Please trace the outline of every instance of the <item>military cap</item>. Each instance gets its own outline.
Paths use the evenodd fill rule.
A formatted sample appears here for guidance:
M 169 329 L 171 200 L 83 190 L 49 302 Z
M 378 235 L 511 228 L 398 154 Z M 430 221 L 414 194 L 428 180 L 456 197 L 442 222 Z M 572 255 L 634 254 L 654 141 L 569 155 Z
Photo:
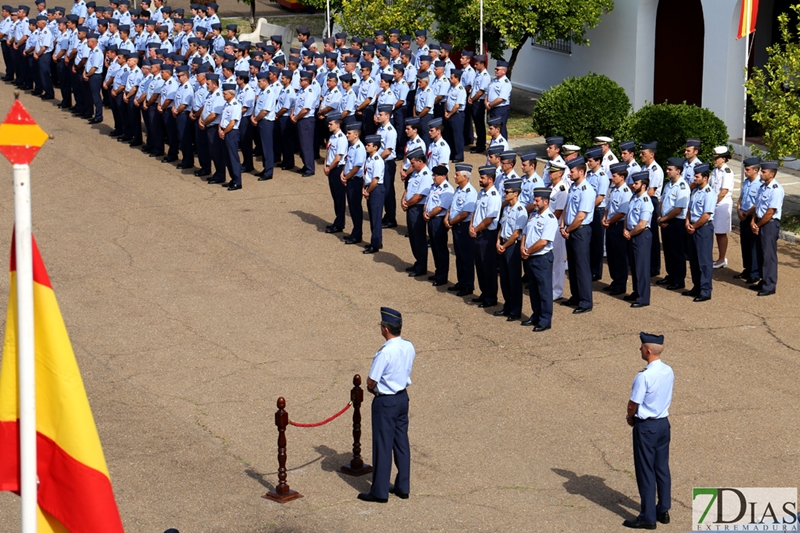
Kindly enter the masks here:
M 143 68 L 148 67 L 148 69 L 151 65 L 151 60 L 149 59 L 145 59 L 142 61 L 141 68 Z
M 579 146 L 571 144 L 566 144 L 562 146 L 561 154 L 565 155 L 569 155 L 573 153 L 579 152 L 581 148 Z
M 694 168 L 694 174 L 699 174 L 707 172 L 711 171 L 710 170 L 710 165 L 707 163 L 703 163 L 696 165 Z M 761 168 L 765 168 L 763 162 Z
M 487 120 L 487 124 L 490 126 L 498 126 L 498 127 L 503 124 L 503 120 L 502 117 L 495 117 Z
M 380 114 L 380 112 L 390 113 L 394 110 L 394 106 L 385 104 L 377 106 L 377 110 Z
M 572 169 L 580 165 L 586 164 L 585 163 L 585 159 L 581 156 L 579 156 L 567 162 L 568 169 Z
M 668 166 L 672 166 L 679 169 L 682 168 L 685 161 L 685 159 L 681 157 L 671 157 L 667 159 L 667 164 Z
M 487 63 L 488 59 L 487 55 L 483 54 L 479 55 L 475 55 L 472 60 L 476 62 Z
M 549 160 L 547 165 L 547 169 L 550 173 L 557 172 L 564 172 L 567 168 L 566 164 L 559 161 Z
M 164 63 L 162 59 L 156 58 L 151 58 L 150 61 L 151 66 L 160 66 Z
M 285 65 L 286 63 L 285 56 L 281 55 L 273 58 L 273 62 L 276 64 L 280 64 Z
M 395 41 L 388 43 L 388 48 L 400 48 L 400 43 L 398 42 L 393 42 Z
M 503 146 L 501 145 L 493 145 L 495 146 L 490 146 L 487 151 L 487 155 L 495 155 L 499 156 L 501 154 L 505 151 Z
M 218 10 L 219 8 L 218 4 L 214 2 L 209 2 L 211 3 L 206 4 L 206 7 L 211 9 Z
M 411 35 L 401 35 L 400 40 L 400 42 L 410 42 L 412 39 Z
M 473 167 L 471 164 L 465 163 L 457 163 L 456 162 L 455 167 L 456 172 L 472 172 Z
M 412 55 L 412 53 L 410 49 L 403 49 L 400 51 L 401 55 L 401 56 L 405 56 L 408 57 Z
M 178 13 L 182 14 L 185 13 L 185 9 L 180 7 L 173 10 L 174 13 Z M 129 3 L 129 0 L 120 0 L 120 4 L 127 2 Z
M 718 146 L 713 149 L 714 158 L 721 157 L 730 157 L 730 155 L 729 150 L 727 146 Z
M 387 323 L 398 325 L 402 325 L 402 317 L 401 313 L 395 310 L 388 307 L 380 307 L 381 321 Z
M 587 159 L 601 159 L 602 157 L 602 148 L 598 147 L 594 147 L 587 149 L 584 154 Z
M 262 49 L 264 53 L 273 54 L 275 53 L 276 49 L 273 45 L 265 45 Z
M 307 35 L 310 33 L 309 28 L 307 25 L 303 25 L 296 28 L 296 33 L 299 34 L 303 34 Z
M 420 124 L 420 119 L 417 117 L 410 117 L 405 119 L 405 126 L 416 125 Z
M 179 65 L 175 70 L 176 72 L 181 73 L 189 73 L 191 69 L 192 68 L 188 65 Z
M 29 6 L 23 5 L 19 5 L 17 11 L 21 10 L 25 12 L 26 14 L 29 13 L 30 10 Z
M 47 8 L 45 12 L 48 14 L 55 14 L 56 12 L 55 8 Z
M 171 72 L 174 70 L 174 66 L 170 64 L 166 64 L 162 65 L 162 70 L 164 71 Z
M 316 53 L 312 50 L 305 48 L 307 49 L 303 49 L 300 54 L 303 57 L 313 57 L 315 54 Z
M 87 8 L 96 8 L 96 2 L 92 1 L 88 2 L 87 1 L 85 5 L 86 7 Z
M 645 171 L 641 171 L 635 172 L 629 176 L 630 180 L 633 182 L 640 181 L 649 185 L 650 177 L 649 171 Z
M 450 76 L 455 76 L 456 78 L 460 80 L 461 79 L 463 74 L 463 70 L 461 69 L 452 69 L 450 73 L 452 75 Z
M 365 136 L 365 144 L 371 143 L 373 144 L 380 145 L 381 143 L 381 136 L 376 134 L 377 135 L 369 135 Z
M 274 43 L 282 43 L 282 36 L 280 35 L 273 35 L 270 37 L 270 41 Z
M 404 72 L 405 68 L 405 66 L 401 63 L 396 63 L 392 66 L 393 70 L 397 70 L 401 72 Z
M 627 171 L 628 167 L 628 164 L 624 162 L 617 162 L 609 166 L 609 171 L 613 174 L 619 174 L 620 172 Z M 683 161 L 681 158 L 681 165 L 683 164 L 682 161 Z
M 443 125 L 443 120 L 440 116 L 439 118 L 435 118 L 429 121 L 428 123 L 428 127 L 430 128 L 434 128 L 441 129 Z
M 410 159 L 417 159 L 422 160 L 426 158 L 425 152 L 420 148 L 416 148 L 409 153 L 407 154 L 407 158 Z
M 103 18 L 98 18 L 97 23 L 98 26 L 108 26 L 108 20 Z
M 777 170 L 779 165 L 779 162 L 775 160 L 767 160 L 769 161 L 765 161 L 761 162 L 761 169 L 773 170 Z M 694 168 L 697 169 L 697 167 Z
M 441 43 L 440 46 L 442 50 L 451 51 L 452 49 L 452 44 L 448 43 Z
M 416 37 L 423 37 L 427 36 L 427 34 L 426 30 L 415 30 L 415 32 L 414 33 Z
M 99 38 L 99 34 L 94 32 L 89 32 L 91 33 L 87 33 L 87 39 L 97 39 Z M 108 50 L 110 47 L 105 48 Z
M 235 67 L 235 62 L 231 61 L 223 61 L 221 65 L 222 69 L 227 69 L 233 71 Z
M 235 76 L 240 77 L 248 77 L 249 79 L 249 71 L 235 71 L 234 74 Z
M 475 53 L 472 51 L 466 50 L 462 50 L 461 52 L 461 56 L 471 58 L 475 56 Z
M 448 167 L 443 164 L 439 164 L 432 168 L 431 170 L 434 175 L 441 176 L 446 176 L 448 173 Z
M 222 27 L 221 23 L 213 23 L 210 25 L 210 29 L 213 30 L 221 30 L 222 28 Z
M 342 120 L 342 116 L 341 113 L 336 112 L 338 113 L 332 113 L 328 115 L 327 115 L 326 119 L 330 122 L 331 121 L 338 120 Z
M 342 74 L 344 75 L 339 76 L 339 80 L 343 82 L 352 83 L 353 79 L 353 78 L 352 74 L 348 73 Z
M 640 342 L 643 344 L 651 344 L 664 345 L 664 335 L 656 335 L 643 332 L 640 332 Z
M 375 37 L 381 36 L 385 36 L 386 35 L 386 31 L 381 29 L 377 30 L 376 30 L 373 32 Z
M 263 61 L 255 59 L 250 59 L 248 62 L 251 67 L 260 68 L 263 63 Z
M 311 79 L 313 78 L 313 74 L 310 72 L 306 70 L 299 73 L 301 74 L 299 75 L 301 79 Z
M 152 19 L 148 19 L 145 23 L 146 26 L 156 26 L 157 24 L 157 22 L 156 21 Z
M 288 59 L 289 62 L 293 62 L 298 64 L 302 62 L 301 61 L 299 57 L 295 55 L 290 55 Z
M 381 76 L 380 75 L 382 81 L 391 82 L 394 78 L 392 74 L 384 73 L 382 73 Z
M 656 141 L 652 141 L 654 142 L 647 143 L 643 143 L 640 145 L 640 149 L 643 150 L 649 150 L 654 151 L 656 150 L 658 146 L 658 142 Z
M 433 65 L 436 68 L 445 68 L 446 66 L 446 62 L 444 61 L 438 60 L 434 62 Z
M 516 161 L 516 156 L 517 156 L 516 152 L 512 151 L 505 151 L 500 154 L 500 157 L 501 161 Z
M 34 19 L 38 22 L 39 21 L 46 21 L 48 20 L 46 15 L 39 15 Z
M 335 44 L 335 39 L 334 39 L 331 37 L 322 38 L 323 44 L 331 44 L 331 45 Z
M 59 6 L 55 6 L 54 9 L 56 12 L 60 12 L 65 13 L 66 11 L 64 7 Z
M 237 85 L 233 83 L 225 83 L 223 84 L 222 85 L 222 89 L 224 92 L 231 91 L 236 91 L 237 87 Z
M 268 72 L 271 73 L 276 74 L 280 77 L 281 69 L 273 65 L 268 67 Z
M 130 25 L 126 24 L 123 24 L 118 26 L 118 30 L 121 32 L 130 32 Z
M 164 5 L 163 7 L 162 5 L 161 12 L 163 13 L 167 13 L 168 15 L 171 11 L 171 7 L 170 6 Z
M 493 179 L 496 175 L 496 167 L 491 165 L 486 165 L 479 167 L 479 173 L 480 175 L 484 175 L 491 176 Z
M 76 14 L 69 14 L 65 15 L 65 17 L 68 21 L 77 22 L 79 19 L 78 15 Z
M 282 77 L 292 78 L 293 75 L 291 70 L 285 69 L 280 71 L 282 72 L 280 73 Z
M 156 28 L 156 32 L 159 33 L 163 32 L 168 33 L 169 33 L 169 27 L 166 25 L 161 25 Z
M 349 131 L 360 130 L 362 126 L 363 125 L 359 122 L 351 122 L 345 126 L 346 131 Z
M 752 157 L 750 158 L 744 159 L 743 163 L 745 167 L 748 167 L 759 166 L 761 162 L 761 158 L 757 156 L 756 157 Z
M 520 191 L 522 184 L 522 180 L 519 178 L 514 178 L 510 179 L 506 179 L 503 183 L 504 190 L 509 191 L 509 190 L 514 191 Z
M 419 61 L 425 61 L 430 62 L 432 61 L 432 57 L 431 56 L 427 54 L 424 54 L 419 56 Z
M 133 24 L 136 26 L 144 26 L 146 21 L 143 19 L 138 18 L 133 20 Z M 191 39 L 196 39 L 194 40 L 198 41 L 201 39 L 194 37 L 196 38 L 191 38 L 190 41 L 191 43 Z
M 686 147 L 698 147 L 698 149 L 701 145 L 701 141 L 699 139 L 693 138 L 689 138 L 686 142 Z
M 429 45 L 429 50 L 440 50 L 440 45 L 435 43 L 433 43 Z
M 418 73 L 417 71 L 416 78 L 419 80 L 425 79 L 429 79 L 429 75 L 427 72 L 423 71 L 419 71 Z
M 325 59 L 337 60 L 338 59 L 338 55 L 334 52 L 326 52 L 324 55 Z
M 85 26 L 79 26 L 78 25 L 77 30 L 79 33 L 88 33 L 89 31 L 87 27 Z
M 633 141 L 625 141 L 620 143 L 620 150 L 625 151 L 634 152 L 635 150 L 635 142 Z
M 326 73 L 326 79 L 333 79 L 338 81 L 338 77 L 337 73 L 333 72 L 330 72 Z
M 508 68 L 509 64 L 507 61 L 503 60 L 497 60 L 496 65 L 498 67 Z
M 342 32 L 338 33 L 337 33 L 334 35 L 336 39 L 343 40 L 347 39 L 347 34 Z
M 375 49 L 375 46 L 373 45 L 366 45 L 364 46 L 363 47 L 363 51 L 366 52 L 370 53 L 374 53 Z
M 593 139 L 595 140 L 595 145 L 600 145 L 607 144 L 613 142 L 613 138 L 606 136 L 597 136 Z
M 374 65 L 372 62 L 368 61 L 361 61 L 359 64 L 360 69 L 372 69 Z
M 62 23 L 66 24 L 68 20 L 66 17 L 61 17 L 57 19 L 57 21 L 59 24 Z
M 549 199 L 551 195 L 552 191 L 552 189 L 548 188 L 535 188 L 534 191 L 534 197 L 548 198 Z
M 535 161 L 537 157 L 537 152 L 533 151 L 529 152 L 527 152 L 520 155 L 520 160 L 524 162 Z

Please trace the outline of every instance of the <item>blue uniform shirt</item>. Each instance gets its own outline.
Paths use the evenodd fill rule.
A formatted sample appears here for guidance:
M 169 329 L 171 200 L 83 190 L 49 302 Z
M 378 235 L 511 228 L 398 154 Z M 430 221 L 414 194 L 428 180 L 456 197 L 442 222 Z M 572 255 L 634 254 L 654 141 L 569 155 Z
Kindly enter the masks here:
M 223 129 L 227 128 L 230 123 L 234 122 L 233 130 L 238 129 L 242 116 L 242 107 L 234 97 L 230 102 L 226 102 L 222 112 L 222 114 L 219 126 Z
M 661 216 L 666 216 L 669 212 L 678 207 L 682 208 L 681 212 L 676 218 L 681 219 L 685 219 L 689 202 L 689 187 L 683 179 L 679 179 L 674 183 L 670 182 L 665 185 L 661 199 Z
M 542 216 L 536 211 L 533 212 L 528 220 L 523 233 L 525 236 L 525 242 L 526 248 L 530 248 L 537 242 L 543 239 L 548 241 L 544 248 L 534 254 L 536 256 L 543 255 L 551 251 L 553 247 L 553 242 L 556 236 L 559 224 L 554 214 L 548 208 Z
M 236 98 L 240 104 L 242 109 L 246 109 L 243 114 L 243 118 L 248 119 L 252 116 L 255 102 L 255 93 L 249 85 L 246 85 L 242 88 L 237 88 Z
M 176 92 L 174 106 L 176 109 L 182 105 L 186 106 L 183 112 L 187 112 L 191 110 L 194 98 L 194 92 L 192 89 L 191 84 L 187 81 L 186 83 L 180 86 Z
M 715 194 L 713 188 L 709 185 L 702 189 L 697 188 L 692 192 L 689 203 L 689 207 L 690 223 L 694 224 L 705 212 L 710 214 L 708 221 L 713 221 L 717 195 Z
M 740 206 L 741 210 L 746 212 L 756 204 L 760 187 L 763 185 L 763 181 L 758 177 L 754 180 L 745 179 L 742 185 L 740 193 Z
M 629 203 L 626 220 L 626 229 L 629 231 L 633 230 L 641 220 L 646 220 L 646 227 L 649 229 L 653 211 L 653 204 L 646 192 L 641 195 L 634 195 L 631 199 Z
M 403 80 L 393 82 L 391 87 L 393 93 L 395 97 L 395 102 L 400 101 L 407 103 L 407 96 L 409 91 L 409 87 L 407 83 Z
M 512 206 L 510 203 L 504 208 L 500 223 L 501 227 L 500 236 L 503 239 L 509 239 L 515 231 L 524 229 L 528 218 L 528 215 L 524 205 L 522 205 L 519 201 Z
M 566 227 L 570 226 L 579 212 L 584 212 L 587 214 L 580 225 L 587 225 L 591 223 L 593 219 L 594 210 L 595 192 L 592 186 L 584 179 L 579 186 L 574 182 L 570 188 L 565 208 L 564 214 Z
M 424 142 L 418 134 L 415 138 L 409 138 L 406 144 L 405 150 L 405 154 L 411 153 L 418 148 L 425 151 L 425 146 Z M 410 162 L 407 157 L 404 157 L 403 170 L 410 168 Z
M 503 101 L 495 107 L 499 107 L 508 106 L 510 103 L 510 99 L 512 84 L 506 76 L 493 79 L 489 85 L 487 95 L 487 102 L 491 102 L 500 97 Z
M 694 167 L 703 162 L 699 158 L 695 158 L 694 161 L 690 162 L 687 159 L 684 163 L 682 174 L 683 178 L 689 185 L 693 184 L 695 172 L 694 171 Z
M 432 175 L 428 167 L 426 166 L 419 172 L 416 171 L 411 174 L 408 179 L 408 184 L 405 197 L 406 201 L 412 200 L 413 196 L 418 194 L 424 197 L 428 196 L 433 185 Z M 423 203 L 426 200 L 422 200 Z
M 454 87 L 451 84 L 447 94 L 445 108 L 447 112 L 451 112 L 455 105 L 460 105 L 458 112 L 463 112 L 465 108 L 467 95 L 463 86 L 460 84 Z
M 463 212 L 471 213 L 461 222 L 465 223 L 469 223 L 473 212 L 475 211 L 477 198 L 478 195 L 476 189 L 471 185 L 468 182 L 465 188 L 460 187 L 455 189 L 453 199 L 450 206 L 449 215 L 451 221 Z
M 611 190 L 606 207 L 606 220 L 609 220 L 618 213 L 627 213 L 630 200 L 632 196 L 632 192 L 628 186 L 624 183 L 619 187 L 615 187 Z
M 385 162 L 376 152 L 375 154 L 366 158 L 365 169 L 363 176 L 365 187 L 369 186 L 373 180 L 377 180 L 377 185 L 382 185 L 384 181 L 384 170 Z
M 432 109 L 434 104 L 435 95 L 430 86 L 428 86 L 423 90 L 421 89 L 417 90 L 415 97 L 415 109 L 418 114 L 422 112 L 426 108 Z
M 519 198 L 519 202 L 526 206 L 532 203 L 534 198 L 533 194 L 535 189 L 544 187 L 544 183 L 541 177 L 535 172 L 531 175 L 522 175 L 522 184 Z
M 667 417 L 672 398 L 674 379 L 674 374 L 672 368 L 659 359 L 652 362 L 634 378 L 630 400 L 639 406 L 635 416 L 640 419 L 659 418 Z
M 430 193 L 425 202 L 425 211 L 429 213 L 438 206 L 444 208 L 434 216 L 439 217 L 445 217 L 454 197 L 454 192 L 452 187 L 447 181 L 443 181 L 441 185 L 433 185 Z
M 330 166 L 333 162 L 336 156 L 337 155 L 341 156 L 339 161 L 338 166 L 344 165 L 349 145 L 345 134 L 340 131 L 330 135 L 328 141 L 326 159 L 326 164 Z
M 381 136 L 381 145 L 379 149 L 379 154 L 382 153 L 388 149 L 390 153 L 386 160 L 396 160 L 396 146 L 397 132 L 390 123 L 385 126 L 380 125 L 376 133 Z
M 473 227 L 477 227 L 485 218 L 494 218 L 487 229 L 492 231 L 498 227 L 498 219 L 500 214 L 502 203 L 502 197 L 494 187 L 487 190 L 481 190 L 478 195 L 476 206 L 473 216 L 472 223 Z
M 357 141 L 349 146 L 347 152 L 345 159 L 345 164 L 344 173 L 346 174 L 353 170 L 356 167 L 360 167 L 353 178 L 358 178 L 363 177 L 364 169 L 366 158 L 366 152 L 364 146 L 359 139 Z
M 398 336 L 386 341 L 382 347 L 374 356 L 368 377 L 377 383 L 376 388 L 380 394 L 394 394 L 406 388 L 412 383 L 410 377 L 415 356 L 415 350 L 412 344 Z
M 603 199 L 597 207 L 602 208 L 606 207 L 606 200 L 609 184 L 609 178 L 601 168 L 596 172 L 591 170 L 587 172 L 586 179 L 593 187 L 596 195 L 602 195 Z
M 769 185 L 763 182 L 758 191 L 758 196 L 756 202 L 756 216 L 760 218 L 764 216 L 767 210 L 771 208 L 775 209 L 773 218 L 780 220 L 782 215 L 782 208 L 785 192 L 782 186 L 773 179 Z

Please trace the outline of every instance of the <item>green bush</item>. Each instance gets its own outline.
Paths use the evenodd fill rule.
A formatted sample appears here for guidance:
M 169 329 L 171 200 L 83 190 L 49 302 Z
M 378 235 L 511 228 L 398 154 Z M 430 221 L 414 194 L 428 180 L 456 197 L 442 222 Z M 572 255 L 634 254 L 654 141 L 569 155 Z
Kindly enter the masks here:
M 709 110 L 695 105 L 662 103 L 657 105 L 648 104 L 626 118 L 614 135 L 614 152 L 619 155 L 619 142 L 632 140 L 639 144 L 658 140 L 657 162 L 664 168 L 668 157 L 683 157 L 687 138 L 698 138 L 702 142 L 699 157 L 703 162 L 711 162 L 711 155 L 715 146 L 728 145 L 728 133 L 725 123 Z
M 534 131 L 543 136 L 562 135 L 566 143 L 575 144 L 585 149 L 593 145 L 593 137 L 603 135 L 610 135 L 617 130 L 631 109 L 630 101 L 623 88 L 604 75 L 592 73 L 581 77 L 569 78 L 558 85 L 544 92 L 535 105 L 532 115 Z

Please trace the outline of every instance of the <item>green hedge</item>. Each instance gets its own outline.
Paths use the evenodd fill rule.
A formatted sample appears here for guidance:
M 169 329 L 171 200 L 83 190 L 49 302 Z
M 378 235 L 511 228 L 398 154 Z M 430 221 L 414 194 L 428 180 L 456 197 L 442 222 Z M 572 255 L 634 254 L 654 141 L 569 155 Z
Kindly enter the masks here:
M 593 145 L 594 136 L 613 135 L 631 110 L 630 101 L 623 88 L 606 76 L 591 73 L 585 76 L 565 79 L 562 83 L 544 92 L 535 105 L 532 115 L 532 124 L 535 131 L 542 136 L 563 135 L 566 143 L 575 144 L 585 149 Z
M 668 157 L 683 157 L 687 137 L 701 139 L 701 149 L 699 157 L 703 162 L 710 162 L 714 146 L 727 145 L 729 139 L 726 124 L 709 110 L 694 105 L 664 103 L 656 105 L 648 104 L 626 118 L 622 123 L 614 136 L 615 142 L 614 151 L 619 155 L 619 142 L 634 140 L 638 146 L 642 143 L 658 141 L 657 161 L 664 167 Z

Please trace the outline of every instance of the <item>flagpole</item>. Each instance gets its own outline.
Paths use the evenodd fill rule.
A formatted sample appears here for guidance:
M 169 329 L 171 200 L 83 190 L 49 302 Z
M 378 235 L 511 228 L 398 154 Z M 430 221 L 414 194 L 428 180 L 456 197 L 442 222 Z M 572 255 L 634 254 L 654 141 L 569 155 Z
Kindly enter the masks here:
M 330 0 L 326 0 L 326 27 L 324 35 L 326 38 L 330 37 Z
M 742 152 L 742 160 L 741 177 L 742 183 L 745 179 L 745 174 L 744 176 L 745 166 L 744 161 L 746 157 L 746 135 L 747 113 L 747 83 L 749 75 L 749 57 L 751 49 L 751 35 L 754 42 L 755 29 L 753 33 L 745 36 L 745 46 L 744 81 L 744 92 L 743 115 Z
M 480 28 L 479 49 L 478 54 L 481 55 L 484 53 L 483 46 L 483 40 L 484 18 L 484 1 L 480 0 Z
M 34 329 L 31 204 L 30 169 L 29 164 L 13 164 L 14 203 L 15 207 L 15 237 L 18 335 L 18 365 L 20 420 L 21 508 L 21 533 L 37 533 L 37 457 Z

